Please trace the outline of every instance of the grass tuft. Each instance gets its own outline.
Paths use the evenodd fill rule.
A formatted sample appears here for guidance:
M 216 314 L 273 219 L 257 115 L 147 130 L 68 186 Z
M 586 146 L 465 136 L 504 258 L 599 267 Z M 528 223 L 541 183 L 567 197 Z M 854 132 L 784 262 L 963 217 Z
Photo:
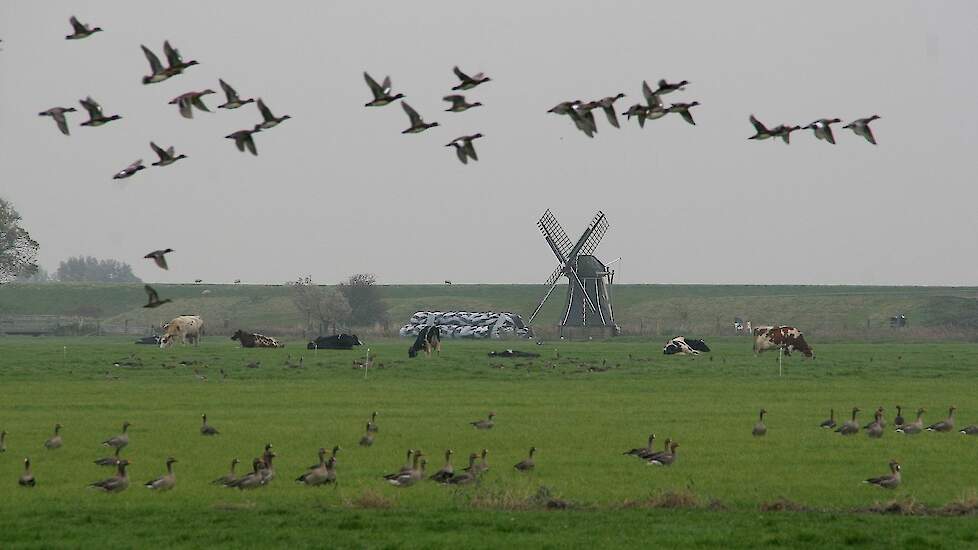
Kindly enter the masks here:
M 481 509 L 504 510 L 567 509 L 573 507 L 570 502 L 556 496 L 551 488 L 541 485 L 534 494 L 528 494 L 522 491 L 506 488 L 499 489 L 479 487 L 471 495 L 468 500 L 469 506 Z
M 626 500 L 621 506 L 625 508 L 652 508 L 675 509 L 698 509 L 723 510 L 727 507 L 720 501 L 716 499 L 704 501 L 689 488 L 678 490 L 670 490 L 657 492 L 644 499 L 636 500 Z
M 926 506 L 920 503 L 912 497 L 899 498 L 881 502 L 877 501 L 867 508 L 861 509 L 856 511 L 880 514 L 888 514 L 909 516 L 928 515 L 928 510 Z
M 973 515 L 978 513 L 978 494 L 972 491 L 948 503 L 935 511 L 940 515 L 949 516 L 958 516 Z
M 775 500 L 762 502 L 759 506 L 760 511 L 765 512 L 809 512 L 814 510 L 809 507 L 786 498 L 782 496 Z
M 370 509 L 392 509 L 396 504 L 394 500 L 385 496 L 375 489 L 366 489 L 354 498 L 344 500 L 344 505 L 349 508 Z

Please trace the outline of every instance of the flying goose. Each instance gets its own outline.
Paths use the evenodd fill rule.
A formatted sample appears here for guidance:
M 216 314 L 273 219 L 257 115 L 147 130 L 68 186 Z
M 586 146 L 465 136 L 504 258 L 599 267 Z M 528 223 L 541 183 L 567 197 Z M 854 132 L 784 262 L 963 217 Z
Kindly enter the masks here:
M 253 134 L 261 130 L 257 128 L 256 129 L 250 130 L 245 129 L 236 131 L 224 137 L 226 138 L 234 140 L 235 144 L 239 151 L 243 152 L 247 149 L 252 155 L 257 156 L 257 149 L 253 138 Z
M 44 443 L 44 447 L 50 450 L 58 449 L 63 446 L 63 440 L 60 434 L 60 431 L 63 426 L 58 422 L 54 427 L 54 435 L 46 440 Z
M 449 95 L 442 98 L 445 101 L 453 103 L 445 112 L 462 112 L 474 107 L 480 106 L 484 105 L 480 102 L 468 103 L 463 95 Z
M 376 418 L 379 414 L 375 411 L 371 413 L 371 418 L 367 425 L 367 432 L 374 433 L 379 432 L 379 428 L 376 422 Z
M 167 457 L 166 464 L 167 473 L 144 484 L 145 487 L 153 490 L 162 491 L 166 491 L 171 489 L 175 486 L 176 480 L 172 465 L 178 461 L 172 457 Z
M 951 406 L 949 409 L 948 418 L 944 420 L 931 425 L 926 428 L 927 431 L 938 432 L 949 432 L 954 431 L 955 420 L 954 419 L 954 414 L 956 410 L 956 406 Z
M 902 426 L 905 422 L 905 421 L 902 415 L 902 407 L 899 405 L 896 406 L 897 414 L 894 420 L 894 426 L 898 427 Z
M 54 107 L 39 113 L 39 116 L 48 116 L 52 117 L 60 131 L 65 135 L 70 135 L 70 131 L 67 122 L 65 114 L 71 112 L 76 112 L 76 109 L 72 107 L 64 108 L 66 107 Z
M 317 486 L 325 483 L 327 478 L 326 460 L 325 457 L 327 452 L 325 448 L 320 448 L 318 452 L 319 460 L 319 464 L 316 466 L 308 470 L 295 480 L 297 483 L 304 484 L 308 486 Z
M 224 485 L 226 486 L 234 482 L 237 478 L 235 471 L 237 465 L 241 461 L 236 457 L 232 459 L 229 473 L 216 479 L 212 481 L 212 484 L 219 485 Z
M 86 24 L 81 23 L 75 16 L 71 16 L 69 20 L 73 29 L 73 33 L 64 37 L 68 40 L 77 40 L 86 38 L 97 32 L 103 31 L 103 29 L 99 27 L 95 27 L 93 28 Z
M 836 428 L 836 422 L 834 416 L 834 409 L 830 408 L 830 418 L 822 422 L 819 427 L 826 429 Z
M 462 472 L 454 475 L 442 483 L 461 485 L 471 483 L 477 480 L 477 471 L 475 466 L 475 462 L 478 458 L 478 454 L 472 452 L 469 456 L 469 467 Z
M 452 462 L 452 457 L 453 453 L 452 449 L 447 449 L 445 453 L 445 465 L 435 473 L 428 478 L 436 482 L 445 483 L 454 476 L 454 468 Z
M 578 105 L 582 102 L 579 100 L 575 100 L 573 101 L 565 101 L 560 103 L 547 111 L 547 112 L 556 114 L 561 115 L 569 115 L 574 105 Z
M 200 428 L 200 433 L 206 436 L 219 435 L 220 432 L 214 427 L 208 424 L 206 414 L 202 414 L 202 424 Z
M 659 95 L 651 90 L 646 81 L 643 81 L 642 86 L 643 95 L 646 100 L 648 108 L 645 119 L 654 120 L 661 118 L 669 112 L 664 106 Z
M 859 430 L 859 426 L 856 420 L 856 414 L 862 410 L 858 407 L 854 407 L 852 410 L 852 415 L 851 420 L 847 421 L 841 426 L 834 431 L 843 435 L 851 435 L 857 433 Z
M 815 136 L 818 139 L 827 141 L 832 144 L 836 144 L 830 125 L 834 123 L 838 123 L 842 120 L 837 118 L 829 119 L 824 118 L 815 121 L 802 128 L 805 129 L 812 129 Z
M 480 138 L 484 136 L 480 133 L 476 133 L 476 134 L 459 137 L 444 146 L 454 146 L 458 158 L 463 164 L 467 164 L 469 157 L 476 161 L 479 160 L 473 145 L 472 140 Z
M 95 460 L 94 463 L 99 466 L 116 466 L 120 460 L 119 456 L 121 451 L 121 447 L 116 447 L 114 451 L 114 455 L 111 457 L 106 457 Z
M 145 169 L 142 159 L 138 159 L 130 164 L 125 168 L 113 175 L 113 179 L 125 179 L 131 177 L 139 171 Z
M 172 164 L 181 159 L 187 158 L 185 154 L 176 155 L 174 146 L 171 146 L 165 150 L 158 146 L 153 142 L 151 140 L 150 145 L 152 149 L 157 155 L 159 157 L 159 161 L 152 163 L 153 166 L 163 167 Z
M 978 435 L 978 425 L 970 425 L 959 431 L 959 433 L 967 435 Z
M 89 115 L 89 120 L 81 123 L 81 126 L 97 127 L 122 118 L 120 115 L 105 116 L 99 103 L 94 100 L 90 95 L 84 99 L 78 101 Z
M 409 117 L 411 126 L 401 132 L 402 134 L 413 133 L 419 133 L 439 125 L 439 122 L 425 123 L 424 121 L 414 108 L 412 108 L 407 102 L 403 101 L 401 103 L 403 109 Z
M 634 448 L 623 453 L 625 455 L 640 457 L 644 454 L 651 454 L 655 437 L 655 433 L 650 433 L 647 442 L 647 446 L 640 448 Z
M 452 90 L 467 90 L 475 87 L 483 83 L 490 81 L 491 79 L 480 72 L 473 75 L 471 77 L 462 72 L 456 65 L 453 69 L 454 74 L 459 78 L 460 83 L 452 88 Z
M 755 130 L 755 134 L 747 139 L 753 140 L 762 140 L 775 137 L 774 131 L 769 129 L 752 114 L 751 113 L 749 119 Z
M 871 438 L 881 438 L 883 434 L 882 406 L 875 413 L 875 420 L 867 428 L 866 435 Z
M 141 48 L 146 58 L 150 65 L 151 73 L 142 78 L 142 83 L 145 85 L 162 82 L 175 75 L 166 71 L 157 55 L 146 47 L 145 45 L 141 45 Z
M 752 434 L 754 437 L 758 437 L 766 435 L 767 429 L 763 421 L 764 416 L 767 412 L 766 409 L 762 408 L 759 414 L 759 420 L 754 426 L 752 430 Z
M 487 419 L 469 422 L 469 424 L 480 430 L 485 430 L 493 428 L 494 422 L 495 412 L 489 412 Z
M 781 137 L 785 144 L 790 144 L 790 134 L 793 132 L 801 129 L 801 127 L 797 125 L 793 126 L 782 124 L 773 129 L 771 132 L 771 137 Z
M 863 483 L 874 485 L 878 487 L 889 489 L 894 489 L 901 484 L 901 465 L 892 459 L 889 463 L 891 473 L 883 476 L 866 479 Z
M 526 472 L 535 469 L 535 462 L 533 458 L 536 451 L 536 446 L 529 448 L 528 457 L 513 466 L 518 471 L 522 472 Z
M 253 458 L 253 471 L 241 477 L 225 483 L 225 487 L 232 487 L 241 490 L 253 489 L 261 487 L 264 485 L 262 474 L 262 469 L 264 464 L 261 458 Z
M 366 107 L 383 106 L 405 97 L 402 93 L 391 95 L 392 85 L 390 76 L 386 76 L 383 81 L 382 85 L 377 83 L 366 71 L 363 74 L 366 82 L 371 91 L 374 99 L 364 105 Z
M 291 118 L 291 116 L 287 114 L 280 117 L 276 117 L 260 97 L 257 101 L 258 108 L 263 118 L 262 122 L 255 126 L 255 130 L 265 130 L 270 129 Z
M 366 447 L 372 446 L 374 440 L 374 436 L 370 429 L 370 422 L 368 421 L 366 428 L 365 433 L 358 442 L 359 446 Z
M 246 104 L 254 102 L 255 98 L 250 98 L 245 100 L 241 100 L 237 92 L 226 82 L 222 79 L 219 79 L 219 83 L 226 96 L 226 102 L 223 104 L 218 106 L 218 108 L 229 109 L 236 109 Z
M 210 89 L 206 89 L 201 91 L 191 91 L 180 95 L 170 100 L 168 104 L 173 105 L 177 105 L 180 113 L 184 118 L 193 119 L 193 109 L 195 108 L 207 112 L 211 112 L 202 99 L 206 95 L 216 93 Z
M 125 468 L 131 463 L 126 459 L 121 459 L 117 465 L 117 473 L 113 476 L 90 484 L 89 487 L 94 488 L 107 493 L 115 493 L 123 491 L 129 487 L 129 479 Z
M 691 125 L 696 125 L 691 113 L 690 112 L 690 108 L 700 105 L 699 101 L 694 101 L 689 103 L 673 103 L 666 110 L 667 113 L 679 113 L 685 121 Z
M 184 62 L 178 50 L 172 47 L 168 41 L 164 41 L 164 53 L 169 65 L 164 71 L 170 76 L 181 74 L 186 69 L 199 63 L 195 60 Z
M 36 480 L 32 472 L 31 467 L 31 463 L 29 458 L 24 458 L 24 471 L 18 480 L 18 484 L 23 487 L 34 487 L 36 484 Z
M 917 416 L 915 421 L 909 424 L 905 424 L 897 428 L 895 431 L 907 435 L 911 435 L 919 433 L 923 430 L 922 414 L 927 410 L 924 408 L 919 408 L 917 412 Z
M 685 86 L 689 84 L 689 83 L 686 79 L 676 83 L 669 83 L 664 79 L 660 79 L 658 82 L 658 88 L 654 93 L 657 95 L 663 95 L 677 91 L 681 91 L 685 89 Z
M 649 460 L 648 463 L 652 465 L 663 466 L 669 466 L 673 464 L 678 456 L 676 450 L 680 445 L 676 442 L 672 442 L 668 452 L 664 452 Z
M 606 117 L 611 125 L 616 128 L 620 128 L 619 122 L 614 108 L 614 104 L 617 100 L 625 97 L 625 93 L 619 93 L 615 96 L 609 96 L 601 99 L 596 102 L 602 109 L 605 113 Z
M 851 129 L 856 135 L 864 138 L 873 145 L 877 145 L 875 138 L 869 126 L 871 122 L 880 118 L 879 116 L 875 114 L 869 117 L 858 119 L 842 127 L 845 129 Z
M 163 250 L 156 250 L 149 253 L 144 256 L 144 259 L 152 259 L 159 268 L 166 270 L 168 270 L 168 267 L 165 255 L 174 251 L 172 248 L 168 248 Z
M 160 300 L 157 292 L 149 285 L 144 285 L 144 289 L 148 297 L 148 303 L 142 307 L 147 308 L 155 308 L 167 303 L 171 302 L 172 300 L 168 298 L 164 300 Z
M 122 425 L 122 433 L 112 437 L 102 442 L 102 445 L 106 447 L 117 448 L 123 448 L 129 444 L 129 437 L 127 431 L 131 424 L 129 421 L 125 421 Z
M 649 111 L 648 106 L 637 103 L 633 105 L 626 111 L 621 114 L 629 120 L 633 117 L 637 117 L 638 125 L 643 128 Z
M 592 111 L 599 106 L 594 102 L 589 102 L 583 104 L 579 103 L 571 107 L 569 115 L 577 128 L 591 138 L 598 132 L 594 115 Z

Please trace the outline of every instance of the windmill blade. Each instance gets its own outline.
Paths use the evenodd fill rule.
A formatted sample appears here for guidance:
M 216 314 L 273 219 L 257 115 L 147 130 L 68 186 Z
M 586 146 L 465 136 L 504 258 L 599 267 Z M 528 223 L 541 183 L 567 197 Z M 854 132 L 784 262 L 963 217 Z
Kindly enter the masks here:
M 564 230 L 550 210 L 548 208 L 537 224 L 543 234 L 562 263 L 566 261 L 569 253 L 573 247 L 572 243 Z
M 547 292 L 538 305 L 530 317 L 527 323 L 529 325 L 531 325 L 534 319 L 541 310 L 548 299 L 556 287 L 557 285 L 557 280 L 553 280 L 555 281 L 551 283 Z M 558 276 L 559 279 L 559 273 Z
M 609 227 L 609 223 L 603 212 L 599 211 L 593 219 L 589 227 L 590 232 L 578 254 L 587 255 L 593 254 Z
M 551 285 L 557 282 L 564 274 L 565 267 L 559 266 L 546 281 L 544 285 Z

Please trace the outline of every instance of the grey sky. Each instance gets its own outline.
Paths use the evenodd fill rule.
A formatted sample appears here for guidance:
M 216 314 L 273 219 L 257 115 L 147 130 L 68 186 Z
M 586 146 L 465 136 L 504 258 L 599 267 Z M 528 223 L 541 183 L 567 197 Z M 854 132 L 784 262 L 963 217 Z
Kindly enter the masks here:
M 321 282 L 336 282 L 351 272 L 372 271 L 385 283 L 458 282 L 543 282 L 555 264 L 534 223 L 549 206 L 574 239 L 597 208 L 605 210 L 612 227 L 597 252 L 605 261 L 624 256 L 617 282 L 740 283 L 974 284 L 978 258 L 974 147 L 978 141 L 975 54 L 978 49 L 978 2 L 477 2 L 277 2 L 255 9 L 226 1 L 104 2 L 22 0 L 0 2 L 0 194 L 13 201 L 41 248 L 41 264 L 52 270 L 66 255 L 87 254 L 126 260 L 148 281 L 281 282 L 308 273 Z M 639 129 L 631 123 L 616 131 L 599 118 L 599 134 L 592 141 L 546 109 L 565 99 L 590 99 L 626 92 L 618 111 L 639 100 L 641 80 L 690 79 L 692 84 L 666 101 L 700 101 L 694 128 L 673 114 Z M 183 119 L 167 101 L 185 91 L 217 87 L 222 76 L 245 97 L 263 97 L 275 113 L 295 117 L 257 138 L 259 157 L 240 154 L 223 135 L 255 124 L 260 117 L 253 106 Z M 846 121 L 876 113 L 877 148 L 837 125 L 835 147 L 799 131 L 790 144 L 748 141 L 750 112 L 772 125 L 837 116 Z M 399 105 L 364 109 L 370 95 L 360 73 L 366 69 L 379 80 L 386 74 L 422 115 L 443 125 L 421 135 L 400 135 L 409 123 Z M 101 128 L 80 128 L 83 112 L 70 117 L 71 138 L 36 113 L 55 105 L 72 106 L 88 94 L 125 119 Z M 160 85 L 139 84 L 148 67 L 138 45 L 159 51 L 165 38 L 200 65 Z M 460 114 L 443 112 L 454 63 L 472 73 L 484 70 L 494 81 L 466 93 L 486 106 Z M 190 156 L 172 167 L 147 169 L 120 185 L 109 177 L 138 157 L 153 162 L 150 139 Z M 477 130 L 487 136 L 476 143 L 481 161 L 464 167 L 444 143 Z M 80 42 L 66 41 L 71 14 L 106 30 Z M 177 249 L 166 274 L 140 258 L 146 251 L 166 247 Z M 212 107 L 224 101 L 221 94 L 207 98 Z

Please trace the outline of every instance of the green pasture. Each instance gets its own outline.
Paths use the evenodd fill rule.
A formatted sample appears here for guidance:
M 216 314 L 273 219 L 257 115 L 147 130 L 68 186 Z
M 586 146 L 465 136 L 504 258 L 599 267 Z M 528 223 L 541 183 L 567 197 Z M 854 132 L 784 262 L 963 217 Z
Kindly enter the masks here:
M 604 342 L 446 342 L 441 356 L 409 360 L 403 339 L 368 342 L 374 358 L 370 372 L 353 366 L 367 351 L 307 351 L 299 340 L 277 350 L 244 350 L 226 338 L 214 336 L 197 348 L 160 349 L 117 338 L 0 337 L 0 428 L 10 432 L 0 462 L 0 547 L 406 547 L 582 547 L 625 545 L 826 548 L 841 546 L 967 548 L 978 544 L 977 516 L 889 515 L 862 511 L 890 500 L 935 511 L 953 501 L 975 501 L 978 490 L 978 437 L 930 432 L 907 438 L 888 429 L 882 440 L 842 436 L 817 428 L 832 406 L 842 418 L 854 404 L 863 408 L 862 424 L 880 404 L 891 421 L 898 403 L 908 418 L 919 405 L 928 408 L 925 421 L 939 420 L 956 404 L 959 427 L 978 422 L 978 346 L 970 344 L 818 344 L 816 361 L 791 356 L 779 377 L 776 353 L 752 356 L 749 339 L 716 339 L 713 352 L 696 357 L 662 356 L 660 342 L 626 339 Z M 407 448 L 424 449 L 432 472 L 441 467 L 445 448 L 454 448 L 458 467 L 469 452 L 489 448 L 490 469 L 477 486 L 450 488 L 427 483 L 404 489 L 389 486 L 380 476 L 402 466 Z M 90 461 L 110 454 L 98 443 L 119 431 L 124 420 L 132 421 L 131 443 L 122 453 L 131 460 L 132 487 L 118 495 L 99 494 L 85 486 L 112 473 Z M 277 479 L 265 488 L 245 493 L 209 484 L 238 456 L 246 467 L 268 441 L 276 450 Z M 306 488 L 291 481 L 316 461 L 316 449 L 340 444 L 337 488 Z M 644 444 L 649 432 L 680 441 L 678 461 L 670 468 L 650 466 L 621 452 Z M 895 491 L 882 491 L 860 481 L 886 472 L 891 457 L 903 463 L 904 484 Z M 158 495 L 140 485 L 163 472 L 165 457 L 176 456 L 177 488 Z M 356 446 L 371 411 L 379 411 L 377 441 L 370 449 Z M 24 456 L 32 458 L 38 486 L 29 490 L 16 486 Z M 486 353 L 509 346 L 542 354 L 537 359 L 494 359 Z M 532 445 L 538 447 L 536 470 L 526 476 L 511 469 Z M 41 447 L 56 422 L 63 424 L 64 448 L 50 452 Z M 759 408 L 768 409 L 766 438 L 750 436 Z M 223 433 L 211 439 L 198 434 L 201 412 Z M 467 423 L 497 413 L 495 429 L 478 432 Z M 773 512 L 760 510 L 781 498 L 804 511 Z M 566 509 L 547 509 L 554 498 L 570 506 Z M 285 368 L 303 357 L 303 368 Z

